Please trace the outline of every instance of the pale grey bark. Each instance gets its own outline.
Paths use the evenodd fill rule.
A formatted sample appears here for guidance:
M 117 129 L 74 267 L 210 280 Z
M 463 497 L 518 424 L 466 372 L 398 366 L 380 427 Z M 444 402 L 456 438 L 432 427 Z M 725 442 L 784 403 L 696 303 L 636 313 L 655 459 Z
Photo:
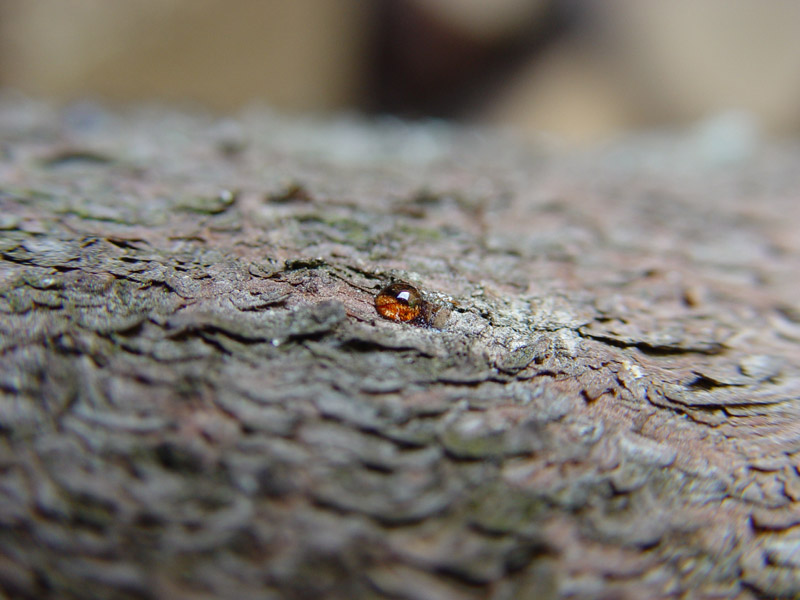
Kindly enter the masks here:
M 490 134 L 426 124 L 286 121 L 262 112 L 227 120 L 149 109 L 116 116 L 86 105 L 58 113 L 46 106 L 6 99 L 0 109 L 0 391 L 0 589 L 10 598 L 402 598 L 406 599 L 725 598 L 797 597 L 800 593 L 799 359 L 800 355 L 800 172 L 795 148 L 768 146 L 736 159 L 686 137 L 628 140 L 604 152 L 559 156 Z M 396 324 L 377 318 L 373 294 L 394 279 L 412 282 L 450 313 L 440 329 Z

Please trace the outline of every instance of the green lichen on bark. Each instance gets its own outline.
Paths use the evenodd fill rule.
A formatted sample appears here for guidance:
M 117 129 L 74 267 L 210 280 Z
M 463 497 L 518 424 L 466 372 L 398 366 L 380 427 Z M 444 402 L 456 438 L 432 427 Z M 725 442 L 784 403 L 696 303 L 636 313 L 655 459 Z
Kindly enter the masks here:
M 35 103 L 5 101 L 0 110 L 0 352 L 0 590 L 19 598 L 625 598 L 794 597 L 800 593 L 798 435 L 798 261 L 795 150 L 775 147 L 733 173 L 701 161 L 685 162 L 687 140 L 631 140 L 607 154 L 552 156 L 483 133 L 425 125 L 285 122 L 266 113 L 226 121 L 152 109 L 120 116 L 84 106 L 60 113 Z M 373 309 L 374 293 L 395 279 L 411 282 L 450 312 L 440 328 L 415 327 L 381 320 Z

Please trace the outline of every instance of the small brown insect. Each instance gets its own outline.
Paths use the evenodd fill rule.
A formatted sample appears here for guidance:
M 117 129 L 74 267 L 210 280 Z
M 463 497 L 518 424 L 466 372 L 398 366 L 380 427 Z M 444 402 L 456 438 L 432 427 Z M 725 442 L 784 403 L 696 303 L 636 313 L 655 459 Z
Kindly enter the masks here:
M 384 318 L 398 322 L 411 322 L 423 318 L 425 303 L 419 291 L 414 287 L 405 283 L 394 283 L 383 289 L 375 298 L 375 306 L 378 313 Z

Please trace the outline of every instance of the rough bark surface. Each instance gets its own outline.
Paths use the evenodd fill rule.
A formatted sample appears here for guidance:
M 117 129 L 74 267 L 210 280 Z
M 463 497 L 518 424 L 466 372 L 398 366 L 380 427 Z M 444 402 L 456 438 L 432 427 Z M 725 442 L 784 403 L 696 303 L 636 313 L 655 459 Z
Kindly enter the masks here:
M 5 99 L 0 113 L 0 590 L 9 598 L 207 599 L 212 598 L 538 599 L 800 598 L 800 235 L 800 153 L 794 148 L 762 148 L 752 160 L 724 164 L 691 138 L 634 139 L 592 155 L 551 156 L 481 132 L 393 123 L 284 121 L 260 112 L 225 121 L 148 108 L 116 116 L 85 105 L 60 113 L 42 105 Z M 393 279 L 412 282 L 449 313 L 439 329 L 391 323 L 375 315 L 373 295 Z

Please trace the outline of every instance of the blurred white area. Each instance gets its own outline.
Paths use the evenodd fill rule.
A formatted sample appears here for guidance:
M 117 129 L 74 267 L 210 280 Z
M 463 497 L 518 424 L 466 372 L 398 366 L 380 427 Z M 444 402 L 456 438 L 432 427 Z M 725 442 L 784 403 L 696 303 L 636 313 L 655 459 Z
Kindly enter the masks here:
M 800 10 L 800 2 L 760 2 L 756 0 L 674 0 L 667 2 L 652 0 L 611 0 L 586 7 L 593 19 L 584 36 L 569 36 L 549 51 L 545 60 L 530 63 L 490 104 L 488 117 L 501 124 L 517 123 L 527 131 L 551 130 L 577 142 L 599 139 L 633 128 L 683 125 L 733 111 L 746 114 L 770 135 L 795 135 L 800 129 Z

